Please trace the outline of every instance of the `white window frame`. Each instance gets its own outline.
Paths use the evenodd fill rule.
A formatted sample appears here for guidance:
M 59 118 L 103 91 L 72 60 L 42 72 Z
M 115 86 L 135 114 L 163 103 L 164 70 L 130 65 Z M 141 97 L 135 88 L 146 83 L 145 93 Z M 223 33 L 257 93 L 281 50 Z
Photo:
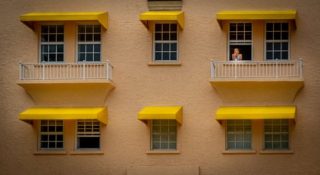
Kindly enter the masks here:
M 227 47 L 227 61 L 230 61 L 230 56 L 231 58 L 230 51 L 230 45 L 233 45 L 231 44 L 230 35 L 230 24 L 248 23 L 252 24 L 251 25 L 251 39 L 250 43 L 251 41 L 251 60 L 243 60 L 246 61 L 254 61 L 254 50 L 253 52 L 254 48 L 254 44 L 253 39 L 254 35 L 253 30 L 254 32 L 254 26 L 252 21 L 230 21 L 228 24 L 228 32 L 227 30 L 228 35 L 227 42 L 228 40 Z M 242 42 L 247 41 L 248 43 L 248 40 L 240 40 L 242 41 L 236 44 L 237 45 L 250 45 L 250 44 L 245 44 Z
M 38 55 L 39 63 L 46 64 L 61 64 L 65 62 L 65 25 L 62 23 L 41 23 L 39 24 L 38 41 L 39 44 L 38 49 L 39 47 L 38 51 L 39 57 Z M 51 26 L 53 25 L 62 25 L 64 29 L 63 38 L 64 36 L 63 42 L 47 42 L 43 43 L 41 39 L 42 39 L 42 26 Z M 63 45 L 63 61 L 41 61 L 42 51 L 42 44 L 49 45 Z M 60 33 L 56 33 L 54 34 L 58 34 Z M 56 53 L 57 55 L 57 51 L 56 49 Z
M 62 120 L 44 120 L 45 121 L 49 122 L 51 121 L 55 121 L 56 124 L 56 121 L 60 121 L 62 122 L 62 126 L 63 130 L 62 132 L 42 132 L 41 129 L 41 121 L 44 121 L 42 120 L 39 120 L 38 123 L 38 150 L 43 151 L 43 150 L 46 151 L 59 151 L 64 150 L 65 146 L 65 133 L 64 135 L 65 130 L 64 121 Z M 62 140 L 63 146 L 62 148 L 42 148 L 41 145 L 41 136 L 44 135 L 44 134 L 49 136 L 51 134 L 52 134 L 56 135 L 61 134 L 63 138 Z M 50 125 L 48 124 L 47 126 L 49 127 Z M 55 123 L 55 127 L 57 126 Z M 48 139 L 49 141 L 49 138 Z
M 153 126 L 154 128 L 153 121 L 155 120 L 150 120 L 150 151 L 177 151 L 178 149 L 178 122 L 176 121 L 175 120 L 176 124 L 176 128 L 175 133 L 176 137 L 175 140 L 176 148 L 174 149 L 169 148 L 169 144 L 167 149 L 162 149 L 161 146 L 161 136 L 160 137 L 160 148 L 158 149 L 154 149 L 153 146 Z M 170 142 L 169 139 L 170 141 L 169 137 L 170 133 L 168 135 L 168 144 L 173 143 L 175 142 Z M 161 126 L 160 124 L 160 130 L 159 135 L 161 135 Z M 157 121 L 161 121 L 163 120 L 159 120 Z
M 152 43 L 152 62 L 156 63 L 167 62 L 179 62 L 179 29 L 180 31 L 179 25 L 175 22 L 156 22 L 151 26 L 153 26 Z M 177 32 L 176 30 L 177 37 L 176 41 L 166 40 L 168 41 L 158 41 L 156 42 L 155 38 L 156 30 L 156 24 L 176 24 L 177 26 Z M 176 43 L 176 60 L 156 60 L 156 52 L 155 47 L 156 43 L 169 43 L 169 44 L 174 43 Z M 172 31 L 169 31 L 169 36 L 171 32 Z M 162 31 L 161 31 L 162 33 L 164 32 Z M 171 52 L 170 50 L 169 52 Z
M 76 23 L 75 35 L 76 41 L 75 48 L 76 53 L 74 54 L 76 55 L 75 58 L 76 58 L 75 62 L 80 63 L 101 63 L 102 61 L 102 37 L 103 29 L 101 25 L 101 24 L 93 22 L 89 23 Z M 79 25 L 100 25 L 100 42 L 93 42 L 95 41 L 90 42 L 84 41 L 86 42 L 80 42 L 78 37 L 79 31 Z M 100 44 L 100 61 L 87 61 L 88 60 L 83 61 L 79 61 L 79 44 Z M 95 53 L 94 51 L 93 53 Z M 92 59 L 94 60 L 94 58 Z
M 228 138 L 228 122 L 230 122 L 230 120 L 226 120 L 225 123 L 225 150 L 228 151 L 240 150 L 243 151 L 249 150 L 253 150 L 253 123 L 251 119 L 250 122 L 250 135 L 251 133 L 250 139 L 251 137 L 250 142 L 250 148 L 243 148 L 242 149 L 236 148 L 236 145 L 235 146 L 235 148 L 227 148 L 229 147 Z M 243 132 L 242 130 L 243 142 L 243 147 L 244 147 L 244 142 L 245 144 L 244 137 L 245 132 L 244 129 L 244 123 L 242 126 Z M 239 134 L 236 132 L 238 131 L 234 131 L 234 137 L 236 137 L 235 135 Z M 232 120 L 235 121 L 245 121 L 243 120 Z M 237 141 L 235 141 L 235 144 L 236 144 Z
M 288 119 L 287 118 L 288 124 L 288 132 L 280 132 L 282 131 L 276 132 L 267 132 L 272 135 L 277 134 L 287 134 L 288 136 L 288 141 L 287 139 L 288 144 L 288 148 L 282 149 L 266 148 L 265 145 L 266 140 L 265 137 L 266 134 L 265 129 L 265 120 L 263 120 L 263 141 L 262 145 L 263 145 L 262 147 L 264 151 L 284 151 L 291 150 L 291 121 Z M 282 119 L 272 119 L 275 120 L 284 120 Z M 280 145 L 281 143 L 282 141 L 280 136 L 280 138 Z M 274 141 L 272 139 L 271 143 L 272 145 Z M 273 123 L 272 126 L 273 128 Z M 280 127 L 281 129 L 281 124 Z
M 267 43 L 270 42 L 275 43 L 288 42 L 288 59 L 286 60 L 290 60 L 291 56 L 291 48 L 290 50 L 291 44 L 290 45 L 291 41 L 291 22 L 289 21 L 265 21 L 264 26 L 264 60 L 267 61 L 274 61 L 277 59 L 267 59 Z M 267 40 L 267 23 L 288 23 L 288 40 Z M 284 59 L 280 59 L 278 60 L 282 60 Z M 284 61 L 286 61 L 285 58 Z M 282 51 L 281 49 L 280 51 Z
M 75 150 L 101 150 L 101 123 L 99 121 L 95 120 L 77 120 L 75 125 L 75 134 L 76 132 L 75 137 Z M 81 137 L 98 137 L 99 139 L 99 147 L 97 148 L 78 148 L 78 138 Z M 79 121 L 86 122 L 97 122 L 99 127 L 99 132 L 93 132 L 95 131 L 89 132 L 85 131 L 82 133 L 87 133 L 89 134 L 85 135 L 86 134 L 79 136 L 78 125 L 79 127 L 78 122 L 81 122 Z M 94 135 L 94 134 L 98 134 L 99 135 Z M 93 125 L 92 126 L 93 128 Z

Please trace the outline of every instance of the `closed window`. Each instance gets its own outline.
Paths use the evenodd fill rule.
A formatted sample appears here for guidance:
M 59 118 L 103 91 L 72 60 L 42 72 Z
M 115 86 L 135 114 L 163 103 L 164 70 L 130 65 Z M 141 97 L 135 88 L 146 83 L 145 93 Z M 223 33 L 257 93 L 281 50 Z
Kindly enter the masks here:
M 87 149 L 85 148 L 92 149 L 99 149 L 100 147 L 100 122 L 96 120 L 78 120 L 77 123 L 77 149 Z
M 40 149 L 63 149 L 64 147 L 64 145 L 63 122 L 62 120 L 42 120 L 40 123 L 40 135 L 39 139 L 40 143 L 39 145 Z
M 248 150 L 252 148 L 251 145 L 252 140 L 251 121 L 249 120 L 228 120 L 226 126 L 227 124 L 226 131 L 226 149 L 229 150 Z
M 242 55 L 242 60 L 252 60 L 252 24 L 250 23 L 230 23 L 229 28 L 229 51 L 228 56 L 229 54 L 229 60 L 232 60 L 232 54 L 235 48 L 238 48 L 240 52 Z
M 99 25 L 78 25 L 78 61 L 81 62 L 85 61 L 89 62 L 96 61 L 101 61 L 101 26 Z
M 265 120 L 264 123 L 264 149 L 269 150 L 285 150 L 289 149 L 289 121 L 285 119 L 286 120 Z
M 289 58 L 289 23 L 285 22 L 287 23 L 266 23 L 266 49 L 266 54 L 265 56 L 267 60 L 288 60 Z
M 153 58 L 154 56 L 154 61 L 177 61 L 178 57 L 178 42 L 177 38 L 178 36 L 177 24 L 155 24 L 154 39 L 154 53 Z
M 64 60 L 64 26 L 62 25 L 42 25 L 41 28 L 41 43 L 40 41 L 41 47 L 41 54 L 41 62 L 63 62 Z
M 177 148 L 177 122 L 174 120 L 152 120 L 151 135 L 151 150 L 176 150 Z

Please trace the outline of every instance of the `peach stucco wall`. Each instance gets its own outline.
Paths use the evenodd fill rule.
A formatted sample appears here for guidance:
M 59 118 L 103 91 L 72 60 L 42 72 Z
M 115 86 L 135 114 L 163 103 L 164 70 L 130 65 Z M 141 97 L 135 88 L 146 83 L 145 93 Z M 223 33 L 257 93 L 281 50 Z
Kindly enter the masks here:
M 239 1 L 223 0 L 183 0 L 183 10 L 185 14 L 185 27 L 179 36 L 179 56 L 182 66 L 150 66 L 152 44 L 152 35 L 138 19 L 140 13 L 148 10 L 147 0 L 101 0 L 97 1 L 87 0 L 53 0 L 49 1 L 39 0 L 0 0 L 0 7 L 0 113 L 0 174 L 6 175 L 27 174 L 33 175 L 48 174 L 106 174 L 123 175 L 127 173 L 138 174 L 139 167 L 150 167 L 166 166 L 169 171 L 179 171 L 179 168 L 172 170 L 172 166 L 183 166 L 182 170 L 193 172 L 199 167 L 200 174 L 248 174 L 273 175 L 297 174 L 316 175 L 320 174 L 320 57 L 320 19 L 320 0 L 243 0 Z M 38 40 L 37 33 L 31 30 L 19 21 L 19 15 L 33 11 L 108 11 L 110 28 L 103 34 L 103 60 L 109 59 L 114 66 L 113 77 L 115 88 L 108 96 L 105 103 L 109 111 L 109 122 L 107 126 L 102 127 L 102 147 L 103 155 L 73 155 L 74 141 L 74 122 L 68 121 L 65 125 L 66 155 L 35 155 L 37 140 L 36 128 L 18 119 L 19 112 L 35 105 L 31 98 L 16 82 L 19 76 L 18 63 L 36 63 L 38 59 Z M 220 106 L 225 105 L 209 83 L 210 73 L 209 59 L 226 60 L 227 30 L 222 30 L 215 18 L 215 13 L 221 10 L 271 10 L 296 9 L 298 13 L 296 30 L 291 33 L 291 59 L 304 58 L 304 88 L 300 91 L 293 104 L 297 106 L 297 118 L 291 133 L 293 154 L 260 154 L 262 139 L 262 121 L 253 121 L 253 146 L 257 153 L 247 154 L 223 154 L 225 146 L 225 137 L 224 126 L 213 119 L 214 111 Z M 179 154 L 145 154 L 149 147 L 149 126 L 137 119 L 137 113 L 142 107 L 152 105 L 183 105 L 184 121 L 178 132 Z M 254 22 L 254 29 L 254 55 L 256 60 L 263 59 L 263 46 L 261 22 Z M 72 62 L 75 51 L 71 35 L 66 48 L 67 60 Z M 144 168 L 141 172 L 155 172 Z M 69 26 L 68 33 L 75 29 Z

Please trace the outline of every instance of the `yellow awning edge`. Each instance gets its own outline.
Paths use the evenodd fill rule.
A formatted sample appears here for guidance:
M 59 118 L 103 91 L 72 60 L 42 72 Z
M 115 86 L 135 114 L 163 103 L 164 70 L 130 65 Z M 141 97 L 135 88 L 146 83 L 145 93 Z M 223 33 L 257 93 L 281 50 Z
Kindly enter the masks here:
M 159 22 L 166 21 L 172 21 L 177 23 L 182 30 L 184 27 L 184 12 L 182 11 L 146 11 L 148 12 L 141 13 L 139 17 L 140 21 L 148 28 L 149 22 L 152 21 L 156 22 L 157 21 L 161 21 Z
M 215 119 L 219 121 L 222 120 L 248 120 L 269 119 L 295 119 L 296 111 L 296 107 L 294 106 L 270 106 L 266 107 L 220 107 L 216 112 Z
M 41 22 L 53 22 L 74 21 L 95 21 L 101 24 L 102 27 L 106 29 L 108 28 L 108 12 L 30 12 L 32 13 L 27 13 L 20 16 L 20 21 L 32 29 L 33 29 L 34 23 Z
M 261 11 L 256 10 L 254 11 L 221 11 L 216 14 L 216 18 L 220 25 L 221 27 L 222 25 L 222 21 L 242 20 L 289 20 L 294 22 L 295 24 L 295 20 L 297 15 L 297 11 L 295 10 L 259 10 Z
M 182 108 L 183 110 L 182 106 L 150 106 L 148 107 L 144 107 L 143 110 L 142 108 L 138 114 L 138 119 L 142 121 L 153 120 L 175 120 L 180 124 L 182 124 L 183 119 Z
M 19 119 L 23 121 L 44 120 L 84 120 L 88 119 L 97 120 L 104 124 L 107 124 L 108 120 L 108 112 L 106 107 L 94 107 L 92 108 L 30 108 L 20 113 L 19 118 Z

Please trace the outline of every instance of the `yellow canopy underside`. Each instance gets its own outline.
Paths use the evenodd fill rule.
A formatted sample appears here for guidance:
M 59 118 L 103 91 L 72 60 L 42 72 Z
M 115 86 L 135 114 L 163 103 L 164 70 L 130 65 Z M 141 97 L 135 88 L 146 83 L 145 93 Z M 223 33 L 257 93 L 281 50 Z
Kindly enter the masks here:
M 95 108 L 30 108 L 20 113 L 19 118 L 19 119 L 24 121 L 33 120 L 74 120 L 91 119 L 95 119 L 105 124 L 107 124 L 107 109 L 103 107 L 99 107 Z
M 106 29 L 108 28 L 108 13 L 106 12 L 35 12 L 31 13 L 23 14 L 20 18 L 21 22 L 22 22 L 31 28 L 33 28 L 33 24 L 37 22 L 49 22 L 78 21 L 95 21 L 99 23 Z
M 138 119 L 143 121 L 148 120 L 165 120 L 163 119 L 171 120 L 175 120 L 179 123 L 182 124 L 182 107 L 180 106 L 163 106 L 159 107 L 154 106 L 150 107 L 144 107 L 138 114 Z
M 225 20 L 295 20 L 296 18 L 296 10 L 284 10 L 280 11 L 222 11 L 217 13 L 216 16 L 216 17 L 218 21 Z
M 151 21 L 172 21 L 178 23 L 178 24 L 182 30 L 184 26 L 184 12 L 182 11 L 149 11 L 140 14 L 140 20 L 148 29 L 148 23 Z
M 296 109 L 296 107 L 292 106 L 278 106 L 276 107 L 222 107 L 217 110 L 216 115 L 216 120 L 247 120 L 266 119 L 295 119 Z

